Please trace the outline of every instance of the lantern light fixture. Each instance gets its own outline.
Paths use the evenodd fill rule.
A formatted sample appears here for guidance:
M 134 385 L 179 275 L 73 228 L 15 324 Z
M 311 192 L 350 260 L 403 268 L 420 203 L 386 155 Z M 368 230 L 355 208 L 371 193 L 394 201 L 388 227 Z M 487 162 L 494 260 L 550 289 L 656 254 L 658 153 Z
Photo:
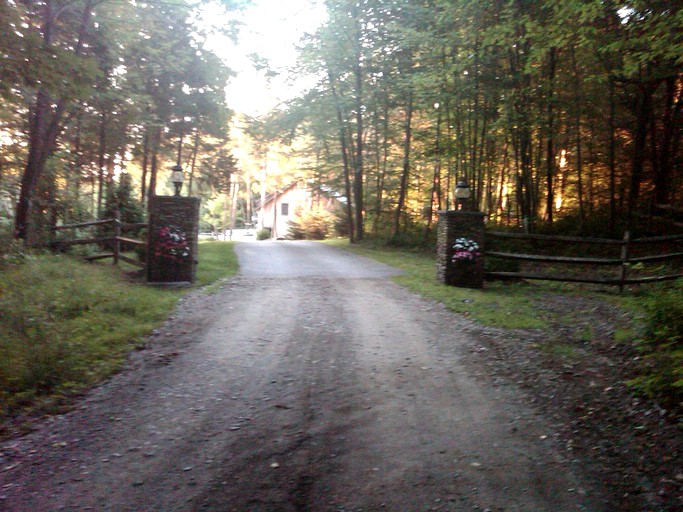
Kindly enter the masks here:
M 464 177 L 463 177 L 458 180 L 455 187 L 454 194 L 456 201 L 457 205 L 459 205 L 459 209 L 464 209 L 465 204 L 469 199 L 471 194 L 471 190 L 467 182 Z
M 184 174 L 182 166 L 179 164 L 175 164 L 171 169 L 172 171 L 171 180 L 175 188 L 175 195 L 177 198 L 180 194 L 184 180 Z

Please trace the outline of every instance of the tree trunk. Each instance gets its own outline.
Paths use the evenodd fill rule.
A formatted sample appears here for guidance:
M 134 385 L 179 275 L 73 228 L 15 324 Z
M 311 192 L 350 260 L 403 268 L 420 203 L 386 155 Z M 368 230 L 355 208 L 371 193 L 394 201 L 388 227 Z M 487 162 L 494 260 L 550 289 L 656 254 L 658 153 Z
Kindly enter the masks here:
M 475 196 L 475 209 L 477 209 L 483 204 L 483 200 L 485 188 L 484 183 L 484 168 L 483 164 L 487 130 L 488 128 L 488 118 L 484 116 L 482 124 L 477 162 L 477 170 L 475 186 L 476 195 Z
M 33 197 L 48 159 L 54 151 L 61 128 L 66 106 L 66 99 L 52 99 L 44 88 L 40 88 L 36 95 L 36 100 L 29 116 L 29 149 L 27 162 L 22 175 L 20 192 L 15 217 L 15 236 L 33 244 L 30 229 Z M 43 47 L 47 49 L 53 45 L 55 24 L 54 0 L 45 0 L 43 7 L 43 24 L 41 28 L 43 39 Z M 77 55 L 81 54 L 83 43 L 92 9 L 92 0 L 88 0 L 85 4 L 82 12 L 79 30 L 73 52 Z
M 632 163 L 630 184 L 627 207 L 629 224 L 631 223 L 633 214 L 635 212 L 640 196 L 640 189 L 643 177 L 646 152 L 647 135 L 652 115 L 652 97 L 655 89 L 652 86 L 643 85 L 638 88 L 636 103 L 636 111 L 633 146 Z
M 347 142 L 345 124 L 343 118 L 343 114 L 336 89 L 334 74 L 328 69 L 328 79 L 330 84 L 330 88 L 334 101 L 338 126 L 338 134 L 343 164 L 343 168 L 346 199 L 346 209 L 350 243 L 355 243 L 355 232 L 353 219 L 352 194 L 350 175 L 349 150 Z
M 555 199 L 554 193 L 555 155 L 555 150 L 554 139 L 555 135 L 554 131 L 554 82 L 556 66 L 556 48 L 551 48 L 549 53 L 548 74 L 547 122 L 546 157 L 546 184 L 547 190 L 546 213 L 546 220 L 551 226 L 553 223 L 553 212 Z
M 68 180 L 73 188 L 75 193 L 76 200 L 80 202 L 81 192 L 82 166 L 83 166 L 82 143 L 81 135 L 82 127 L 82 116 L 80 112 L 76 119 L 76 129 L 72 144 L 73 159 L 71 163 L 71 167 Z
M 407 193 L 407 188 L 410 171 L 410 154 L 412 138 L 412 125 L 413 103 L 413 92 L 411 87 L 408 93 L 408 99 L 406 107 L 405 118 L 403 157 L 402 173 L 400 182 L 399 197 L 394 217 L 393 236 L 395 237 L 400 234 L 400 221 L 405 205 Z
M 107 119 L 105 109 L 103 107 L 100 118 L 99 140 L 98 159 L 98 184 L 97 207 L 97 218 L 102 219 L 104 195 L 105 170 L 107 149 L 106 140 L 106 123 Z
M 517 31 L 520 42 L 509 52 L 510 72 L 515 77 L 514 119 L 509 120 L 513 136 L 513 145 L 517 170 L 516 181 L 516 193 L 518 216 L 520 216 L 526 231 L 533 231 L 534 216 L 536 209 L 534 193 L 533 164 L 533 140 L 531 126 L 532 113 L 530 96 L 531 86 L 531 77 L 525 70 L 524 61 L 530 53 L 530 43 L 527 37 L 523 26 L 518 26 Z
M 655 167 L 655 183 L 654 198 L 656 204 L 668 204 L 671 194 L 670 180 L 673 173 L 673 164 L 677 151 L 677 146 L 680 141 L 681 114 L 683 106 L 683 90 L 679 86 L 678 97 L 676 99 L 677 77 L 668 77 L 666 83 L 664 115 L 662 121 L 663 128 L 662 139 L 658 149 L 653 143 L 652 155 L 658 154 Z
M 144 207 L 147 197 L 146 190 L 146 186 L 149 163 L 149 127 L 145 127 L 145 132 L 143 140 L 143 159 L 142 163 L 141 186 L 141 203 Z
M 191 156 L 190 164 L 190 168 L 188 188 L 188 196 L 192 195 L 193 188 L 194 178 L 196 167 L 196 162 L 199 148 L 200 144 L 200 137 L 198 129 L 195 134 Z M 249 220 L 246 221 L 249 222 Z
M 437 117 L 434 152 L 435 152 L 434 169 L 427 215 L 427 225 L 425 233 L 425 236 L 430 232 L 433 221 L 433 211 L 436 197 L 437 210 L 441 210 L 441 126 L 442 110 L 440 107 L 437 111 Z
M 585 220 L 585 213 L 583 187 L 583 166 L 582 151 L 581 128 L 581 81 L 579 77 L 579 71 L 576 61 L 574 48 L 572 48 L 572 62 L 575 85 L 575 105 L 574 103 L 575 117 L 576 159 L 577 181 L 577 196 L 579 211 L 579 218 L 580 230 L 583 231 Z
M 355 51 L 353 67 L 356 117 L 356 140 L 353 188 L 355 215 L 355 227 L 356 237 L 360 242 L 364 237 L 364 217 L 363 212 L 364 208 L 363 187 L 364 170 L 363 165 L 363 100 L 361 52 L 361 37 L 362 39 L 361 26 L 358 12 L 358 8 L 355 4 L 351 11 L 357 26 L 355 37 Z
M 153 136 L 151 161 L 150 180 L 148 190 L 148 207 L 150 202 L 156 195 L 157 174 L 158 166 L 158 154 L 161 143 L 162 135 L 162 129 L 158 126 L 155 130 Z
M 473 71 L 472 75 L 474 82 L 473 103 L 471 112 L 469 115 L 472 120 L 469 124 L 470 147 L 469 149 L 470 171 L 471 181 L 470 185 L 479 193 L 479 185 L 476 181 L 478 177 L 477 158 L 478 139 L 479 131 L 480 105 L 480 91 L 479 68 L 479 54 L 478 43 L 475 43 L 474 54 Z M 477 197 L 469 199 L 476 202 Z
M 615 86 L 614 77 L 609 76 L 609 103 L 610 107 L 609 118 L 609 130 L 610 134 L 609 139 L 609 169 L 610 209 L 608 225 L 609 234 L 615 234 L 616 224 L 617 207 L 616 200 L 616 109 Z
M 375 205 L 374 210 L 375 214 L 374 216 L 372 230 L 375 234 L 378 232 L 382 213 L 384 195 L 385 181 L 388 163 L 389 147 L 388 136 L 389 138 L 389 113 L 388 94 L 385 89 L 382 107 L 382 124 L 381 128 L 382 138 L 382 149 L 379 163 L 378 164 L 378 172 L 376 184 Z M 378 155 L 379 153 L 379 145 L 378 147 Z

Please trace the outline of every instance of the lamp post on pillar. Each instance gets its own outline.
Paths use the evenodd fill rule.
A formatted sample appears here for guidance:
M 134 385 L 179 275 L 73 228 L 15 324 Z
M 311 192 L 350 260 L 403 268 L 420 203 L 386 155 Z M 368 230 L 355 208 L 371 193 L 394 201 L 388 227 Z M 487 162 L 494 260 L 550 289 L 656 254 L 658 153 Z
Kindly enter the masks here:
M 147 282 L 152 283 L 177 285 L 191 283 L 195 280 L 198 254 L 199 209 L 200 198 L 180 196 L 184 178 L 183 168 L 181 164 L 183 135 L 181 131 L 178 143 L 177 162 L 171 169 L 171 178 L 175 191 L 174 196 L 154 196 L 149 205 L 147 252 Z
M 458 287 L 477 288 L 483 288 L 484 266 L 484 214 L 469 208 L 471 189 L 463 176 L 458 181 L 454 189 L 455 210 L 440 211 L 437 230 L 437 278 L 440 282 Z
M 174 186 L 175 190 L 175 197 L 179 197 L 184 181 L 184 174 L 182 166 L 178 163 L 171 168 L 172 172 L 171 180 Z
M 471 193 L 470 187 L 464 177 L 461 177 L 457 183 L 454 190 L 454 196 L 456 200 L 456 209 L 462 210 L 466 210 L 466 204 L 470 197 Z

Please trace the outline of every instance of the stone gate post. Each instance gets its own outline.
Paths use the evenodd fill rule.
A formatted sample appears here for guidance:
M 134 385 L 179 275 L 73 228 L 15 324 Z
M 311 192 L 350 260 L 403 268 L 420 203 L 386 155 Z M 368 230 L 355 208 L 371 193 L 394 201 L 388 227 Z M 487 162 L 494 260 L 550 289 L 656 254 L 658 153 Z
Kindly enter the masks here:
M 483 253 L 485 238 L 484 220 L 485 216 L 482 212 L 474 211 L 450 210 L 438 212 L 437 241 L 437 278 L 440 282 L 454 286 L 470 288 L 483 288 L 484 276 L 484 258 Z M 454 250 L 453 246 L 459 237 L 473 241 L 479 245 L 482 254 L 473 260 L 463 260 L 453 261 Z
M 174 196 L 156 196 L 150 199 L 147 242 L 147 282 L 152 283 L 191 283 L 195 281 L 198 256 L 199 207 L 200 203 L 199 198 Z

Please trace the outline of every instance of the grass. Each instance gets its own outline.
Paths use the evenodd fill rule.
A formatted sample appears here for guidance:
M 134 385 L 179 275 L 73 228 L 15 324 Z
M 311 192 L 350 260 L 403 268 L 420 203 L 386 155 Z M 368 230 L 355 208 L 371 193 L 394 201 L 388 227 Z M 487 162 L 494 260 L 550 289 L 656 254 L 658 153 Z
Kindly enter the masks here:
M 237 256 L 232 248 L 235 242 L 221 241 L 201 241 L 199 245 L 200 258 L 197 270 L 197 285 L 206 287 L 206 291 L 210 292 L 215 290 L 219 286 L 222 280 L 235 274 L 238 268 Z
M 557 341 L 549 341 L 549 342 L 537 345 L 538 349 L 554 357 L 566 360 L 574 360 L 578 359 L 578 351 L 575 346 Z
M 355 253 L 372 258 L 403 270 L 405 275 L 393 278 L 396 282 L 416 292 L 445 304 L 450 309 L 485 325 L 515 329 L 542 329 L 548 326 L 547 321 L 534 305 L 533 299 L 539 297 L 541 292 L 538 287 L 530 287 L 526 284 L 488 283 L 485 290 L 476 290 L 447 286 L 436 281 L 436 265 L 435 258 L 431 253 L 385 247 L 375 248 L 349 244 L 347 240 L 338 239 L 326 241 L 326 243 L 349 250 Z
M 573 283 L 532 281 L 528 282 L 504 282 L 500 281 L 486 282 L 484 290 L 474 290 L 443 285 L 436 280 L 436 265 L 435 256 L 432 252 L 389 247 L 371 243 L 350 245 L 347 239 L 334 239 L 324 242 L 399 268 L 404 271 L 404 275 L 393 279 L 399 283 L 422 295 L 441 302 L 450 309 L 474 320 L 483 325 L 512 329 L 548 329 L 553 324 L 576 325 L 581 320 L 579 312 L 567 310 L 562 313 L 555 313 L 546 309 L 541 310 L 536 306 L 550 295 L 560 294 L 564 296 L 584 296 L 588 294 L 615 305 L 628 313 L 629 317 L 639 320 L 643 317 L 643 296 L 657 293 L 656 289 L 639 290 L 621 295 L 616 293 L 616 288 L 609 289 L 591 288 Z M 615 334 L 617 342 L 631 342 L 637 335 L 631 322 L 627 320 Z M 592 341 L 595 333 L 588 327 L 580 335 L 581 341 L 588 343 Z
M 180 298 L 189 289 L 165 289 L 132 282 L 126 278 L 124 269 L 102 264 L 89 264 L 67 256 L 40 255 L 26 257 L 22 263 L 0 266 L 0 329 L 3 335 L 0 339 L 0 420 L 18 412 L 33 408 L 43 412 L 57 409 L 69 396 L 101 381 L 120 369 L 130 351 L 142 345 L 147 337 L 172 311 Z M 197 285 L 209 290 L 222 279 L 236 273 L 237 264 L 231 242 L 207 242 L 200 244 Z
M 620 344 L 627 343 L 632 343 L 634 339 L 636 339 L 638 335 L 637 331 L 633 328 L 629 326 L 630 327 L 624 328 L 619 328 L 615 330 L 614 334 L 614 338 L 615 342 Z

